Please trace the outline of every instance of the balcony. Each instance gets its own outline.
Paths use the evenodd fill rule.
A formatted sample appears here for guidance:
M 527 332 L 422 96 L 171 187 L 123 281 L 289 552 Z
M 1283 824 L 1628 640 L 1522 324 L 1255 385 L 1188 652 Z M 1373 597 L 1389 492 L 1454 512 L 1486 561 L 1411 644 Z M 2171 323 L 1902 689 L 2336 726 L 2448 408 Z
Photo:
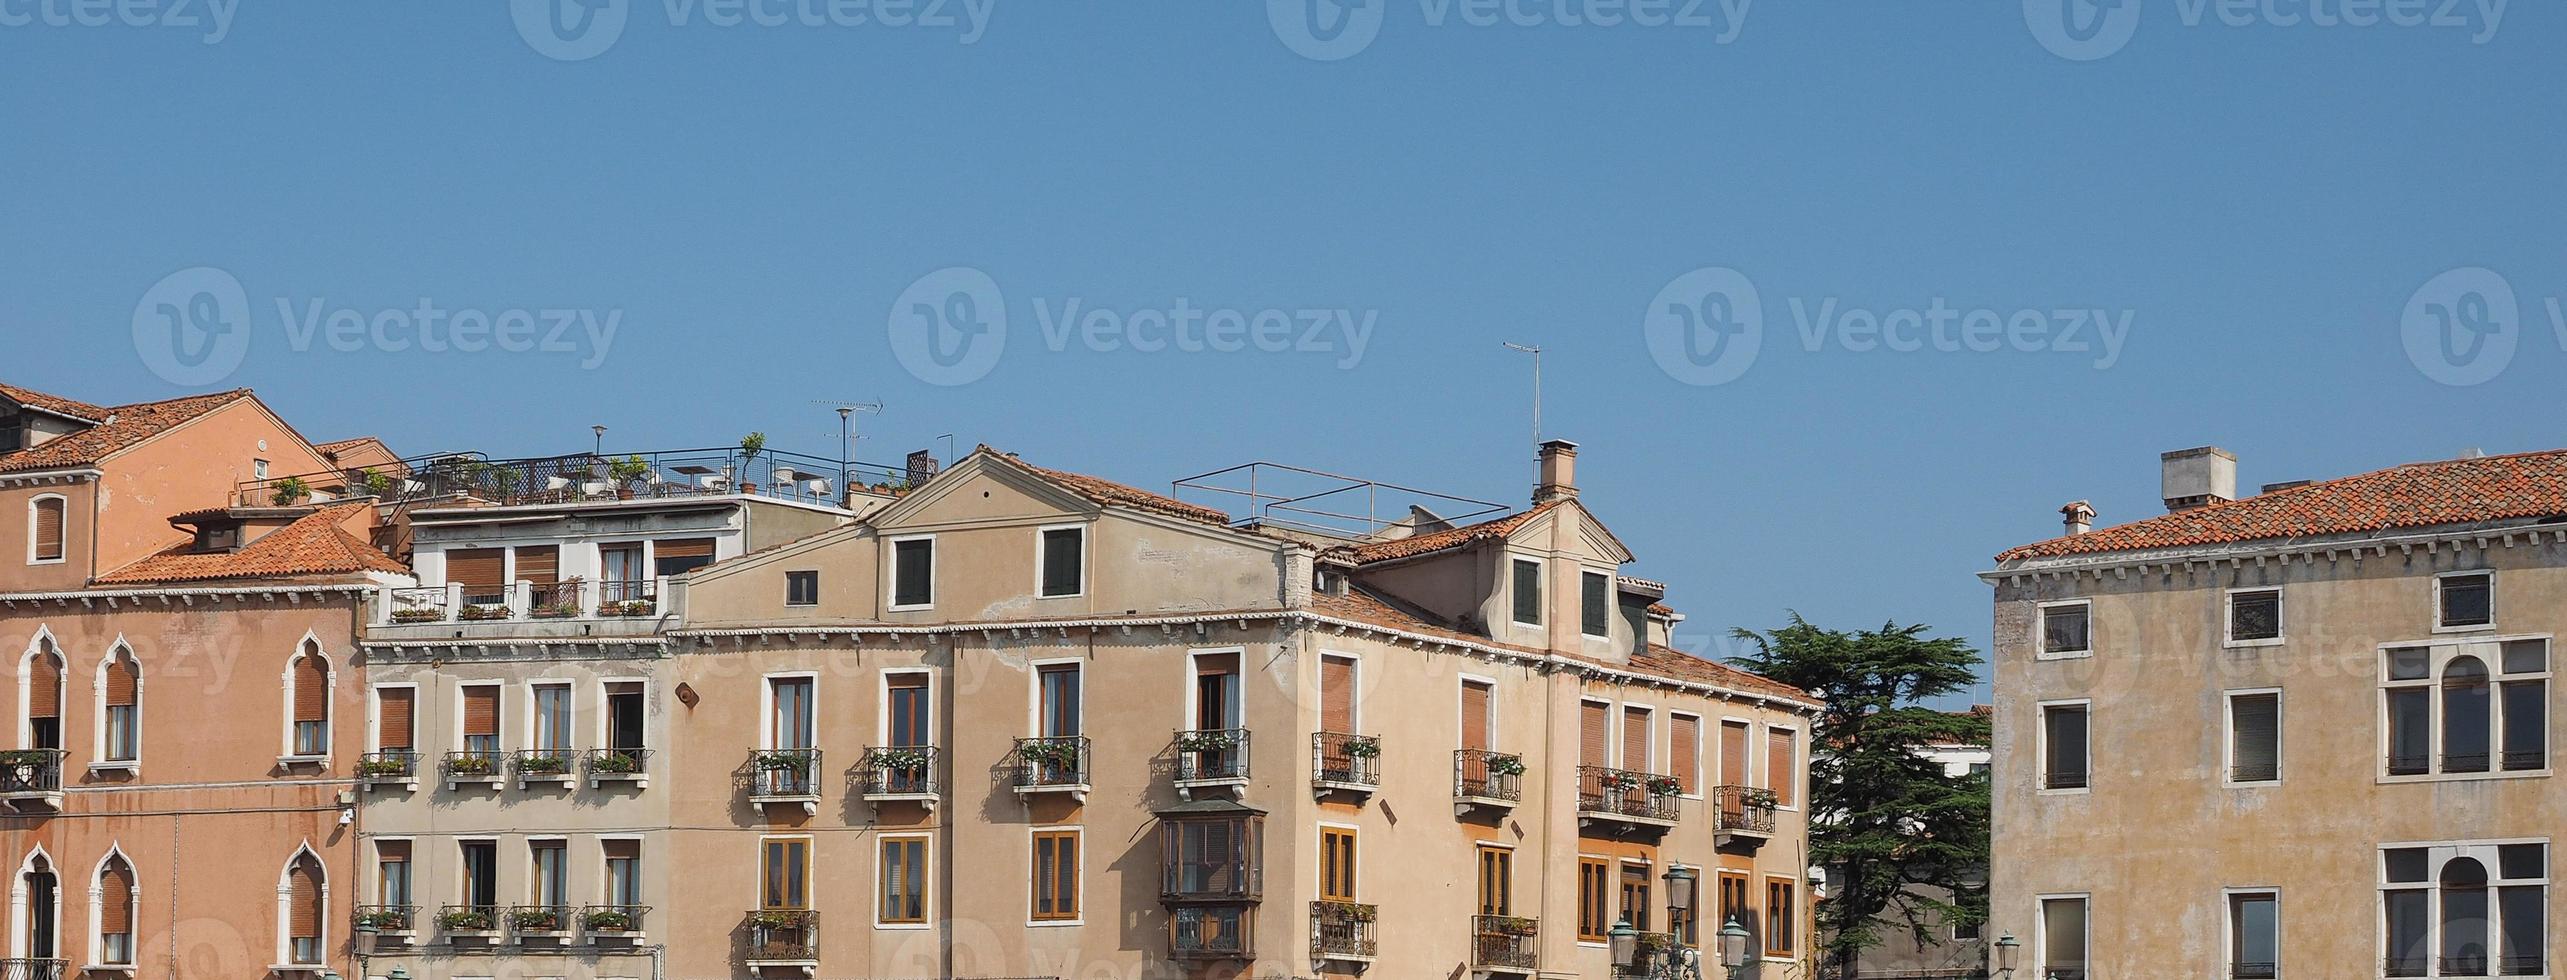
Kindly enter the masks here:
M 0 959 L 0 980 L 59 980 L 66 975 L 68 961 L 60 959 L 18 958 Z
M 1191 800 L 1196 790 L 1215 789 L 1236 792 L 1244 789 L 1250 774 L 1251 740 L 1246 728 L 1178 731 L 1172 747 L 1175 753 L 1174 785 L 1181 799 Z
M 810 971 L 818 967 L 819 942 L 816 911 L 800 910 L 759 910 L 746 913 L 742 924 L 743 946 L 741 957 L 744 966 L 753 971 L 771 968 Z
M 62 769 L 66 751 L 58 749 L 23 749 L 0 752 L 0 801 L 21 812 L 58 812 L 63 804 Z
M 1074 801 L 1083 803 L 1091 789 L 1089 771 L 1091 752 L 1090 740 L 1079 735 L 1017 739 L 1015 744 L 1013 788 L 1019 796 L 1028 800 L 1036 794 L 1061 793 L 1070 796 Z
M 1456 816 L 1465 816 L 1476 808 L 1497 812 L 1511 811 L 1521 800 L 1520 780 L 1527 768 L 1520 756 L 1478 749 L 1463 749 L 1455 753 L 1455 788 L 1454 793 Z
M 1378 909 L 1375 905 L 1328 901 L 1311 902 L 1312 935 L 1311 952 L 1314 960 L 1363 966 L 1372 963 L 1378 954 L 1377 929 Z
M 572 910 L 566 906 L 518 906 L 510 908 L 508 916 L 512 935 L 521 945 L 529 940 L 552 943 L 567 943 L 572 934 Z
M 407 791 L 416 792 L 418 785 L 418 753 L 409 749 L 389 749 L 362 755 L 357 763 L 356 774 L 359 784 L 368 789 L 389 786 L 399 786 Z
M 405 944 L 415 937 L 417 925 L 417 907 L 408 905 L 393 906 L 361 906 L 355 909 L 352 923 L 358 933 L 373 935 L 378 943 L 387 942 Z
M 915 803 L 933 813 L 941 799 L 938 775 L 939 751 L 935 746 L 889 746 L 868 748 L 854 775 L 854 780 L 863 799 L 879 808 L 882 804 L 900 802 Z
M 1355 796 L 1359 803 L 1378 790 L 1380 784 L 1379 763 L 1381 745 L 1378 737 L 1322 732 L 1313 736 L 1313 784 L 1315 795 L 1323 798 L 1332 793 L 1344 793 Z
M 818 748 L 763 749 L 752 754 L 748 764 L 751 805 L 788 804 L 802 806 L 807 814 L 816 815 L 821 797 L 818 777 L 822 755 Z
M 680 614 L 679 603 L 662 601 L 662 596 L 683 594 L 669 591 L 666 578 L 631 580 L 588 580 L 576 578 L 552 583 L 521 581 L 498 586 L 492 591 L 472 591 L 461 582 L 382 590 L 372 614 L 374 628 L 390 628 L 463 624 L 498 624 L 530 628 L 534 624 L 582 623 L 585 635 L 643 632 L 656 627 L 659 616 Z
M 1775 835 L 1777 796 L 1771 790 L 1739 786 L 1722 786 L 1715 789 L 1712 796 L 1715 845 L 1726 845 L 1734 842 L 1759 844 Z
M 1616 827 L 1624 830 L 1662 833 L 1677 825 L 1679 818 L 1678 799 L 1683 786 L 1675 778 L 1597 766 L 1581 766 L 1578 770 L 1578 811 L 1581 827 Z
M 495 942 L 501 934 L 502 909 L 495 905 L 448 905 L 440 910 L 437 921 L 449 943 L 470 943 L 487 944 Z
M 1472 918 L 1472 968 L 1478 973 L 1505 973 L 1529 975 L 1535 972 L 1538 962 L 1539 923 L 1536 919 L 1481 915 Z
M 581 908 L 578 917 L 591 944 L 616 943 L 637 944 L 645 941 L 647 935 L 645 919 L 650 910 L 648 906 L 600 905 Z
M 577 779 L 573 771 L 576 759 L 572 750 L 565 748 L 522 749 L 514 755 L 512 767 L 519 790 L 538 783 L 566 786 L 572 785 Z
M 449 791 L 456 791 L 468 784 L 498 788 L 504 780 L 502 771 L 508 760 L 499 749 L 489 748 L 448 752 L 444 759 L 442 769 Z
M 587 750 L 584 763 L 590 789 L 595 789 L 606 783 L 628 783 L 639 789 L 646 789 L 648 785 L 651 750 L 642 748 L 601 748 Z
M 1182 961 L 1248 961 L 1256 956 L 1252 937 L 1255 907 L 1243 905 L 1186 906 L 1173 911 L 1170 926 L 1170 959 Z

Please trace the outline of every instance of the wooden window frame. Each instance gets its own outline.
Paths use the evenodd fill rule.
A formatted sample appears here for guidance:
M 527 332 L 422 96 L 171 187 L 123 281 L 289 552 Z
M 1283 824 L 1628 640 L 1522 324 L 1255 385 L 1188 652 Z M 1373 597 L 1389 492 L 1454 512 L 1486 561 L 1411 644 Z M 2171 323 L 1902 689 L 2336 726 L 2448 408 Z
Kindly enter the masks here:
M 1476 914 L 1485 916 L 1512 917 L 1515 847 L 1482 841 L 1476 844 L 1475 881 Z M 1492 876 L 1501 880 L 1492 887 Z
M 1790 959 L 1796 955 L 1798 933 L 1804 918 L 1799 900 L 1800 882 L 1793 878 L 1769 875 L 1765 879 L 1764 954 L 1766 958 Z M 1788 911 L 1788 923 L 1777 913 L 1778 909 Z
M 1579 943 L 1601 945 L 1609 941 L 1611 910 L 1614 894 L 1614 872 L 1612 859 L 1581 854 L 1577 860 L 1578 899 L 1575 914 L 1576 939 Z
M 820 571 L 811 569 L 799 569 L 785 571 L 786 586 L 784 604 L 788 607 L 812 607 L 820 604 Z
M 760 837 L 753 906 L 761 910 L 774 911 L 807 911 L 817 907 L 815 867 L 816 863 L 816 838 L 810 836 L 776 835 Z M 771 855 L 779 844 L 789 849 L 793 845 L 800 845 L 800 904 L 772 905 L 767 902 L 767 881 L 775 866 L 771 862 Z
M 934 917 L 933 864 L 934 836 L 927 834 L 885 834 L 878 838 L 874 850 L 876 861 L 874 893 L 874 925 L 880 929 L 928 929 Z M 887 882 L 888 850 L 895 845 L 905 845 L 917 844 L 917 862 L 911 873 L 918 886 L 918 907 L 916 917 L 891 917 L 883 903 Z
M 1320 850 L 1318 895 L 1321 901 L 1355 903 L 1360 895 L 1361 852 L 1359 828 L 1350 825 L 1322 823 L 1320 827 Z M 1344 866 L 1340 866 L 1341 847 Z
M 1082 829 L 1075 827 L 1045 827 L 1032 830 L 1029 875 L 1029 925 L 1035 927 L 1057 927 L 1083 924 L 1083 877 L 1085 872 Z M 1043 848 L 1047 841 L 1053 845 L 1054 879 L 1050 895 L 1055 907 L 1051 913 L 1042 912 L 1041 903 L 1046 896 L 1043 884 L 1044 862 Z M 1065 846 L 1071 871 L 1067 876 L 1059 875 L 1058 868 Z

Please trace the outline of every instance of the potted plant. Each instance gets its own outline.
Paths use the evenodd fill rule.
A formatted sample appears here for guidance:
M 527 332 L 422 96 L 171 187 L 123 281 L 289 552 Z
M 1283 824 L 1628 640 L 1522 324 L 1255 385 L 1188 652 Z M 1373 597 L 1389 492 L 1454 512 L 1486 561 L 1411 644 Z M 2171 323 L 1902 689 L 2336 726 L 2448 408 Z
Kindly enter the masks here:
M 374 908 L 361 911 L 356 918 L 356 926 L 360 929 L 376 931 L 406 931 L 409 927 L 410 914 L 406 909 L 392 908 Z
M 754 757 L 755 764 L 762 769 L 783 771 L 787 770 L 796 771 L 807 768 L 812 760 L 807 751 L 797 750 L 769 750 L 757 753 Z
M 630 618 L 654 615 L 656 611 L 655 604 L 652 600 L 627 600 L 625 601 L 601 604 L 601 615 Z
M 1378 737 L 1362 736 L 1351 739 L 1344 743 L 1343 752 L 1348 758 L 1369 760 L 1378 758 L 1381 753 L 1381 746 Z
M 480 754 L 465 754 L 448 757 L 446 764 L 447 771 L 451 774 L 462 776 L 486 776 L 491 774 L 496 767 L 492 757 Z
M 397 624 L 414 624 L 436 622 L 445 618 L 441 609 L 397 609 L 392 615 L 392 621 Z
M 407 757 L 380 757 L 361 760 L 357 767 L 357 772 L 360 777 L 375 778 L 404 777 L 410 774 L 412 763 Z
M 929 760 L 926 752 L 915 748 L 896 747 L 892 748 L 879 748 L 872 750 L 867 761 L 869 767 L 894 773 L 913 775 L 922 773 L 928 768 Z
M 1530 937 L 1538 934 L 1538 922 L 1534 919 L 1518 917 L 1491 917 L 1486 922 L 1486 927 L 1490 933 L 1501 936 L 1514 937 Z
M 371 468 L 359 469 L 358 476 L 359 482 L 367 494 L 379 498 L 386 498 L 392 496 L 398 482 L 388 474 L 381 473 Z
M 1064 739 L 1044 739 L 1025 742 L 1019 747 L 1019 755 L 1028 765 L 1035 768 L 1045 782 L 1049 782 L 1064 776 L 1077 774 L 1079 747 L 1075 741 Z
M 609 464 L 609 477 L 617 486 L 618 499 L 628 500 L 633 498 L 652 470 L 651 465 L 639 455 L 633 455 Z
M 495 621 L 507 619 L 510 611 L 503 605 L 476 605 L 468 604 L 459 609 L 458 618 L 463 621 L 474 622 Z
M 551 753 L 523 755 L 517 761 L 517 768 L 521 775 L 544 776 L 555 776 L 567 774 L 570 768 L 570 761 L 567 755 Z
M 439 925 L 447 930 L 473 932 L 487 932 L 495 930 L 496 924 L 493 911 L 487 908 L 469 907 L 455 907 L 442 910 L 438 918 Z
M 765 910 L 752 913 L 747 916 L 747 924 L 755 928 L 774 930 L 793 929 L 803 924 L 806 913 L 788 910 Z
M 641 759 L 632 752 L 620 750 L 610 750 L 597 754 L 591 761 L 591 769 L 599 773 L 617 775 L 626 775 L 638 773 L 642 768 Z
M 630 912 L 620 908 L 592 908 L 586 912 L 584 924 L 589 930 L 601 932 L 626 932 L 633 928 L 634 918 Z
M 767 438 L 763 432 L 754 431 L 744 436 L 739 445 L 742 460 L 742 491 L 748 493 L 756 493 L 757 484 L 746 479 L 750 472 L 755 460 L 764 450 L 767 444 Z
M 518 930 L 532 932 L 554 932 L 563 931 L 563 916 L 559 909 L 544 907 L 529 907 L 513 909 L 510 917 L 513 926 Z
M 1647 785 L 1649 793 L 1654 796 L 1675 796 L 1684 792 L 1683 780 L 1669 776 L 1657 776 L 1649 779 Z
M 1486 758 L 1486 768 L 1490 774 L 1503 777 L 1520 777 L 1526 773 L 1527 765 L 1519 755 L 1496 755 Z
M 272 488 L 272 501 L 275 506 L 284 507 L 295 506 L 310 495 L 310 487 L 299 477 L 290 476 L 277 481 Z
M 1194 753 L 1224 752 L 1238 747 L 1239 739 L 1235 733 L 1224 730 L 1185 731 L 1179 738 L 1179 747 L 1182 751 Z

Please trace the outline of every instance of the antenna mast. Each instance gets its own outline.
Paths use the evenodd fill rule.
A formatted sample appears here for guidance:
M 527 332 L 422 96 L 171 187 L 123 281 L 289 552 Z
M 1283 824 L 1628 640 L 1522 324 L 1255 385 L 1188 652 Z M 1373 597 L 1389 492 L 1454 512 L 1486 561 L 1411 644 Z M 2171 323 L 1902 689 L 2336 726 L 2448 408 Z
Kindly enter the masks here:
M 1509 350 L 1532 355 L 1533 361 L 1533 409 L 1532 420 L 1534 440 L 1536 444 L 1540 443 L 1543 432 L 1541 417 L 1542 386 L 1541 379 L 1541 356 L 1543 352 L 1541 347 L 1502 341 L 1503 346 Z

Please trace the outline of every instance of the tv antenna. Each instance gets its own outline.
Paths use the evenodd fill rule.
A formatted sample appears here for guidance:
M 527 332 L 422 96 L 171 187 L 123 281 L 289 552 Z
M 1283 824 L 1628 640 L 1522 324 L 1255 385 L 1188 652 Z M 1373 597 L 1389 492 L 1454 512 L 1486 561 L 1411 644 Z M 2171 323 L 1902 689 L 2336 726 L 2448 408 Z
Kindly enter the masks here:
M 1541 404 L 1542 389 L 1541 380 L 1541 356 L 1544 350 L 1540 347 L 1509 342 L 1501 342 L 1506 349 L 1531 355 L 1533 359 L 1533 409 L 1532 420 L 1534 440 L 1538 445 L 1542 439 Z
M 844 480 L 859 437 L 853 421 L 855 414 L 881 415 L 886 408 L 882 401 L 863 402 L 851 400 L 833 401 L 816 399 L 813 404 L 827 406 L 835 410 L 841 419 L 840 464 L 840 477 Z

